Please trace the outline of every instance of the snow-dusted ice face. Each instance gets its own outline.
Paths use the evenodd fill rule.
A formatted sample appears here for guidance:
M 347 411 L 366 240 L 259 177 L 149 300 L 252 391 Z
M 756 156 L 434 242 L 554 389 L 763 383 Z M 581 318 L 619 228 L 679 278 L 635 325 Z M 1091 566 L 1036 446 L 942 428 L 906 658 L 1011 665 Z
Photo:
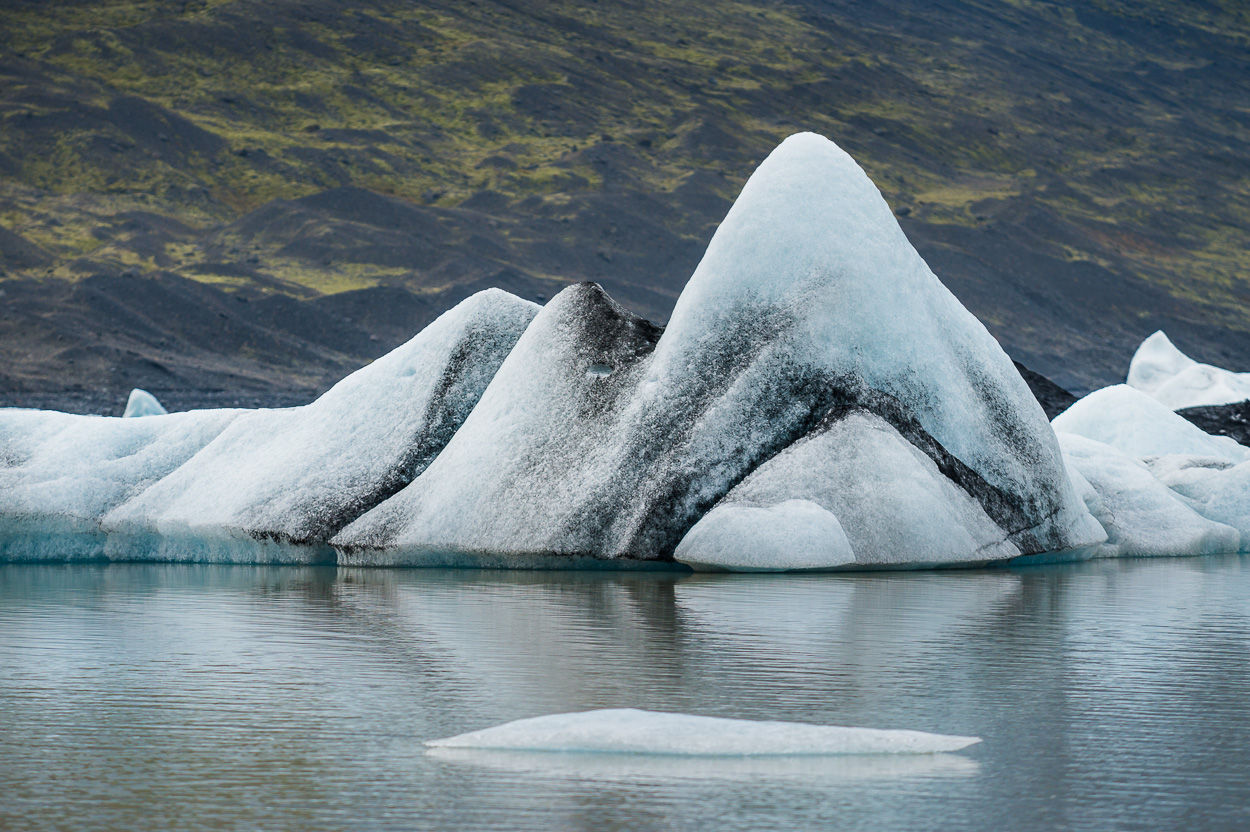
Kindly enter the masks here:
M 142 418 L 118 418 L 13 409 L 0 411 L 0 532 L 0 560 L 77 559 L 100 555 L 101 519 L 106 513 L 172 473 L 244 413 L 240 410 L 205 410 Z

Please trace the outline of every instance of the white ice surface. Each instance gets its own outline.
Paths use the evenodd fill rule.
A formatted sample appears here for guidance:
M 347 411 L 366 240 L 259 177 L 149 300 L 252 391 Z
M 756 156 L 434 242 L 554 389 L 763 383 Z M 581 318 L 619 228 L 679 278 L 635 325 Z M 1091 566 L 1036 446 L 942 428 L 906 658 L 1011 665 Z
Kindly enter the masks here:
M 957 751 L 979 742 L 980 738 L 936 734 L 906 730 L 888 730 L 732 719 L 628 709 L 608 709 L 535 717 L 427 743 L 432 748 L 474 748 L 495 750 L 709 756 L 823 755 L 862 754 L 918 754 Z
M 642 754 L 552 753 L 433 747 L 425 753 L 441 762 L 484 768 L 516 775 L 578 781 L 619 782 L 668 788 L 680 781 L 727 781 L 748 789 L 766 785 L 791 784 L 802 787 L 818 782 L 825 786 L 852 785 L 867 780 L 899 781 L 914 778 L 961 778 L 975 775 L 981 769 L 976 760 L 959 754 L 805 755 L 741 756 L 703 756 L 695 762 L 687 755 L 646 755 Z
M 122 418 L 131 418 L 158 415 L 166 415 L 167 411 L 153 394 L 138 388 L 131 390 Z
M 828 405 L 830 391 L 890 397 L 958 458 L 1021 504 L 1024 523 L 1007 531 L 1020 548 L 1033 551 L 1089 543 L 1088 513 L 1073 491 L 1045 415 L 996 341 L 936 278 L 905 237 L 880 193 L 850 156 L 819 135 L 800 134 L 783 141 L 748 181 L 685 289 L 657 346 L 619 350 L 612 317 L 584 286 L 569 287 L 550 302 L 527 330 L 462 428 L 436 461 L 407 488 L 342 531 L 335 545 L 426 552 L 469 551 L 655 557 L 672 550 L 697 519 L 758 463 L 790 444 Z
M 677 560 L 693 565 L 743 571 L 765 560 L 752 552 L 774 552 L 779 568 L 833 567 L 853 563 L 861 565 L 918 565 L 989 561 L 1013 557 L 1021 554 L 978 502 L 940 472 L 933 461 L 912 445 L 881 417 L 855 411 L 826 430 L 798 441 L 756 470 L 692 528 L 675 551 Z M 748 523 L 797 502 L 822 510 L 837 534 L 821 538 L 822 527 L 814 520 L 762 523 L 748 531 Z M 1086 537 L 1097 540 L 1102 532 L 1089 517 Z M 821 546 L 837 556 L 820 563 Z
M 1162 331 L 1157 331 L 1142 342 L 1134 355 L 1130 364 L 1127 380 L 1129 386 L 1148 394 L 1172 410 L 1199 406 L 1229 404 L 1250 399 L 1250 373 L 1237 373 L 1193 360 L 1180 351 Z
M 51 411 L 25 410 L 0 410 L 0 559 L 92 557 L 101 553 L 74 535 L 98 536 L 101 516 L 177 468 L 218 435 L 245 410 L 196 410 L 140 419 L 74 415 Z
M 248 411 L 186 464 L 108 516 L 104 524 L 109 531 L 176 543 L 165 548 L 185 548 L 188 541 L 218 537 L 326 542 L 342 525 L 403 485 L 428 464 L 460 425 L 539 307 L 494 288 L 472 296 L 438 318 L 408 342 L 342 380 L 313 403 L 298 408 Z M 132 548 L 141 544 L 130 538 L 123 545 Z
M 1142 458 L 1172 454 L 1216 457 L 1235 463 L 1250 460 L 1250 450 L 1230 438 L 1208 434 L 1151 397 L 1127 385 L 1117 385 L 1097 390 L 1082 398 L 1052 421 L 1055 432 L 1081 435 L 1116 448 L 1131 457 Z
M 1146 465 L 1111 446 L 1083 436 L 1059 432 L 1058 437 L 1068 464 L 1090 488 L 1085 495 L 1089 509 L 1107 532 L 1108 538 L 1104 544 L 1090 548 L 1086 555 L 1094 557 L 1143 557 L 1201 555 L 1237 552 L 1240 546 L 1241 535 L 1235 527 L 1203 517 L 1154 475 Z

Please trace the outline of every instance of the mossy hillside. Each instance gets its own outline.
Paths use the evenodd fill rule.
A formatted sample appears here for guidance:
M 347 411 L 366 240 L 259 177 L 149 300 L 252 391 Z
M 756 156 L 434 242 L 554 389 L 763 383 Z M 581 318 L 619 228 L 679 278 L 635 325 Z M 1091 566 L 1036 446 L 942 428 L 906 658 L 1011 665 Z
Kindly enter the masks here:
M 1249 25 L 1241 4 L 963 2 L 950 7 L 909 1 L 846 6 L 824 3 L 521 2 L 131 2 L 91 3 L 27 2 L 0 9 L 5 54 L 0 66 L 0 222 L 49 254 L 37 267 L 5 265 L 10 276 L 70 277 L 106 270 L 145 274 L 167 271 L 233 288 L 308 296 L 395 283 L 426 292 L 521 273 L 536 295 L 563 281 L 596 278 L 646 314 L 662 317 L 731 197 L 770 147 L 796 129 L 813 129 L 835 138 L 862 162 L 920 244 L 983 260 L 997 233 L 1040 257 L 1015 279 L 1026 284 L 1074 265 L 1092 267 L 1176 301 L 1184 319 L 1250 333 L 1244 230 L 1250 226 L 1250 186 L 1242 96 Z M 1026 310 L 999 309 L 991 284 L 967 277 L 960 297 L 1006 331 L 1034 331 Z M 343 188 L 362 189 L 413 207 L 407 214 L 387 202 L 353 215 L 306 200 Z M 1028 351 L 1057 360 L 1063 345 L 1054 339 Z M 1114 339 L 1137 337 L 1128 319 L 1112 326 Z M 420 223 L 433 224 L 407 244 L 397 239 Z M 986 265 L 1007 273 L 1017 267 L 1007 255 Z M 402 214 L 404 228 L 386 226 L 387 212 Z M 1124 314 L 1150 318 L 1145 306 Z

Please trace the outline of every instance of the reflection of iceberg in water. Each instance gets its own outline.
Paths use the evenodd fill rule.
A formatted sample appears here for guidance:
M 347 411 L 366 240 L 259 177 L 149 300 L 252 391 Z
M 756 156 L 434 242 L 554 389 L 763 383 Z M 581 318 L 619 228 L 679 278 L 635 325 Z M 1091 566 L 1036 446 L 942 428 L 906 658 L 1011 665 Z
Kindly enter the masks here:
M 439 571 L 385 572 L 369 569 L 339 569 L 359 587 L 367 587 L 371 597 L 386 592 L 387 624 L 421 646 L 423 661 L 438 665 L 441 678 L 457 690 L 495 690 L 520 714 L 617 704 L 653 706 L 665 702 L 666 691 L 679 684 L 681 659 L 674 650 L 672 589 L 676 576 L 668 572 L 610 573 L 576 571 L 551 573 Z M 656 702 L 630 700 L 636 678 L 654 678 L 658 667 L 675 685 L 655 684 Z M 497 718 L 493 715 L 481 714 L 479 722 Z
M 814 785 L 831 786 L 862 781 L 941 777 L 968 777 L 978 773 L 979 765 L 975 760 L 953 754 L 858 756 L 850 757 L 706 757 L 696 758 L 672 756 L 501 751 L 474 749 L 430 748 L 425 754 L 441 762 L 546 778 L 649 784 L 707 780 L 738 782 L 774 782 L 791 785 Z
M 877 718 L 870 705 L 909 671 L 930 665 L 960 668 L 969 663 L 948 651 L 962 639 L 995 630 L 998 614 L 1020 599 L 1021 577 L 1007 572 L 883 574 L 867 576 L 709 576 L 639 573 L 400 572 L 339 568 L 353 589 L 338 600 L 361 627 L 386 627 L 385 644 L 412 643 L 423 666 L 434 668 L 447 694 L 463 701 L 464 709 L 443 735 L 533 714 L 611 707 L 635 707 L 757 719 L 871 725 Z M 936 720 L 919 699 L 906 725 L 922 730 L 978 733 L 966 715 L 973 707 L 955 703 L 950 720 Z M 473 708 L 474 692 L 484 689 L 509 705 L 503 710 L 483 711 Z M 767 656 L 768 679 L 760 678 L 761 656 Z M 774 692 L 761 701 L 763 688 Z
M 685 620 L 714 641 L 753 645 L 756 649 L 813 657 L 845 649 L 855 633 L 872 632 L 880 660 L 896 647 L 914 656 L 917 646 L 936 645 L 963 627 L 973 626 L 1009 602 L 1020 591 L 1020 576 L 1009 572 L 985 572 L 974 574 L 915 574 L 847 576 L 835 582 L 820 576 L 788 576 L 775 581 L 736 575 L 694 576 L 675 585 L 675 602 Z M 839 664 L 855 663 L 855 655 L 840 656 Z

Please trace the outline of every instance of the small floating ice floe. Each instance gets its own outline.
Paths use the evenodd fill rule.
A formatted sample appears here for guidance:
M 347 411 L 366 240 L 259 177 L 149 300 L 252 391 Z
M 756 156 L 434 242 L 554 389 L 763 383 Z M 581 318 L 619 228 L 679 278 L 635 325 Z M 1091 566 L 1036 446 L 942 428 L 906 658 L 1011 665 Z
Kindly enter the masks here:
M 887 730 L 772 721 L 757 721 L 627 709 L 605 709 L 592 711 L 550 715 L 525 719 L 426 743 L 432 749 L 479 749 L 484 750 L 706 756 L 795 756 L 873 754 L 934 754 L 959 750 L 982 741 L 977 737 L 944 735 L 907 730 Z
M 428 749 L 426 754 L 440 762 L 511 774 L 562 780 L 572 779 L 634 784 L 671 784 L 677 780 L 718 781 L 736 783 L 846 784 L 878 780 L 898 781 L 911 778 L 953 778 L 973 776 L 981 769 L 976 759 L 957 754 L 879 754 L 712 756 L 579 753 L 554 753 L 437 747 Z

